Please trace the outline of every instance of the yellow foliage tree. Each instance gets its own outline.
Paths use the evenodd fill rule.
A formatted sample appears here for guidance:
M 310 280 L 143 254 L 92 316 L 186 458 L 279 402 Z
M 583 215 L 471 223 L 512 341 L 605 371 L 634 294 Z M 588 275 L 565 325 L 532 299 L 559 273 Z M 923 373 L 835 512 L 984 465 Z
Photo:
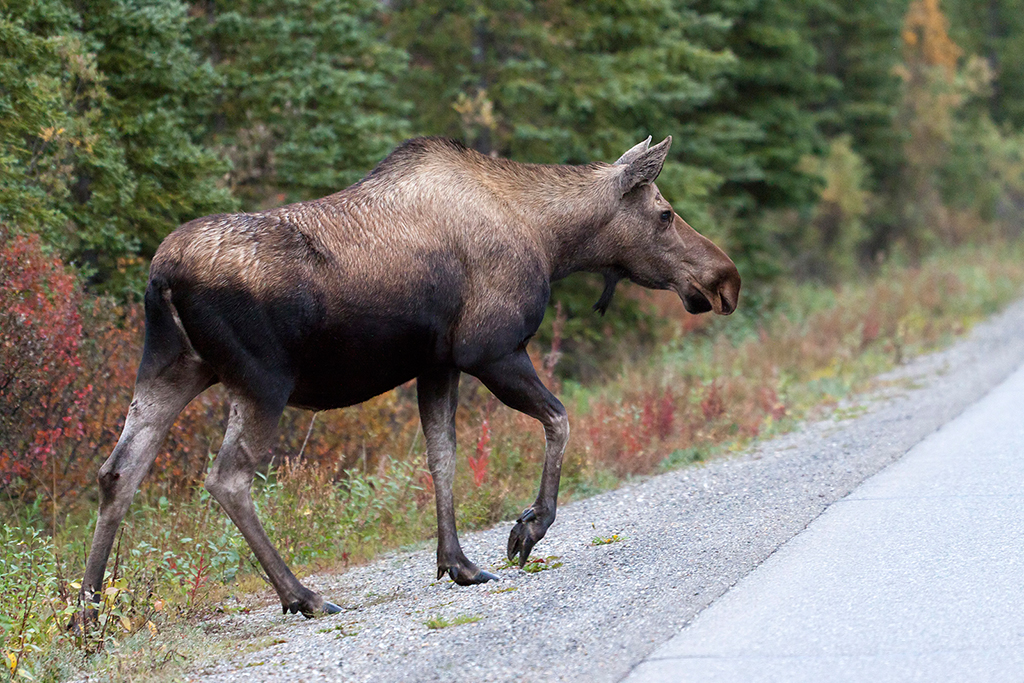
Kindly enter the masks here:
M 942 203 L 938 188 L 937 173 L 946 159 L 955 113 L 963 102 L 965 93 L 959 83 L 957 67 L 963 52 L 948 35 L 949 23 L 940 8 L 938 0 L 912 0 L 905 15 L 902 34 L 904 62 L 895 69 L 905 84 L 900 122 L 905 132 L 906 181 L 903 202 L 903 241 L 913 257 L 920 256 L 934 239 L 934 229 L 942 220 Z
M 908 65 L 920 64 L 931 67 L 941 67 L 948 81 L 952 82 L 956 72 L 957 62 L 964 52 L 950 38 L 948 34 L 949 22 L 939 8 L 939 0 L 914 0 L 910 5 L 904 19 L 903 33 L 904 55 Z

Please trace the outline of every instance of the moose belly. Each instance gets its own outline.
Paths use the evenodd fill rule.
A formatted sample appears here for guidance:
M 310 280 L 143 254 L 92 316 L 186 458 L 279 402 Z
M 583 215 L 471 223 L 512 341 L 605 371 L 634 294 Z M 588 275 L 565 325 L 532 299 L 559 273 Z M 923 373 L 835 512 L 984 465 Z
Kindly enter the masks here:
M 281 390 L 289 391 L 288 404 L 321 410 L 355 405 L 410 380 L 432 365 L 451 361 L 444 357 L 444 320 L 430 306 L 366 307 L 347 305 L 328 311 L 317 297 L 298 292 L 264 301 L 238 290 L 199 291 L 180 288 L 173 298 L 187 334 L 195 350 L 229 388 L 272 400 Z
M 316 410 L 324 410 L 349 406 L 368 400 L 416 377 L 429 363 L 425 341 L 391 338 L 370 345 L 362 342 L 374 340 L 335 340 L 333 345 L 320 347 L 304 359 L 288 404 Z
M 364 313 L 346 324 L 338 324 L 312 335 L 302 343 L 298 361 L 299 371 L 289 404 L 320 410 L 354 405 L 385 392 L 418 376 L 425 368 L 444 361 L 438 332 L 429 321 L 418 319 L 416 315 L 403 315 L 392 312 L 369 313 Z

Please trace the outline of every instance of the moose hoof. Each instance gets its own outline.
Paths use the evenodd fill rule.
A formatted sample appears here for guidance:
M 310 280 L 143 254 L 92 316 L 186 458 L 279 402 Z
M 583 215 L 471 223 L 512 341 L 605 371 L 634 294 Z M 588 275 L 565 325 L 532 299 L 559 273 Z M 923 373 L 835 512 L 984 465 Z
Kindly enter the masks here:
M 446 572 L 454 583 L 465 586 L 485 583 L 489 581 L 499 581 L 500 579 L 497 575 L 480 569 L 468 560 L 464 563 L 445 565 L 438 566 L 438 576 L 439 580 Z
M 519 518 L 510 533 L 507 548 L 507 557 L 510 562 L 516 562 L 518 557 L 518 563 L 521 569 L 525 565 L 534 546 L 543 538 L 550 523 L 544 521 L 542 517 L 537 514 L 533 508 L 527 508 Z
M 305 618 L 309 619 L 324 615 L 336 614 L 342 611 L 340 607 L 313 594 L 312 596 L 302 599 L 293 601 L 283 606 L 283 613 L 301 613 Z
M 468 585 L 484 583 L 491 581 L 500 581 L 500 578 L 495 574 L 482 570 L 478 570 L 477 574 L 468 583 L 462 585 Z

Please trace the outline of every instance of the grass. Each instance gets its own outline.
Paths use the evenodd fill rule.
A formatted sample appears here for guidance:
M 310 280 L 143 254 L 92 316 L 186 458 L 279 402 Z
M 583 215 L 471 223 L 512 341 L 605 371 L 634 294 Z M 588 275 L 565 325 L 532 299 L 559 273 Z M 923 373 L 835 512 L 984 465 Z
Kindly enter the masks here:
M 458 615 L 451 622 L 442 616 L 433 617 L 424 622 L 425 626 L 429 629 L 436 630 L 477 622 L 481 620 L 482 616 L 472 615 Z
M 1014 244 L 983 248 L 965 248 L 938 255 L 915 268 L 888 265 L 874 278 L 834 288 L 806 285 L 785 286 L 779 294 L 780 303 L 770 314 L 739 313 L 725 320 L 679 314 L 679 301 L 652 296 L 650 302 L 676 321 L 655 352 L 629 363 L 601 385 L 584 386 L 566 381 L 558 392 L 569 410 L 573 434 L 563 467 L 561 503 L 614 487 L 627 478 L 692 465 L 794 427 L 805 417 L 825 414 L 843 397 L 869 386 L 872 378 L 913 354 L 943 346 L 1019 295 L 1024 285 L 1024 245 Z M 78 635 L 63 628 L 78 607 L 75 598 L 95 520 L 95 502 L 55 509 L 43 499 L 0 501 L 0 672 L 14 680 L 62 680 L 75 677 L 157 680 L 175 677 L 194 660 L 218 652 L 217 612 L 243 612 L 273 600 L 242 537 L 201 486 L 179 489 L 150 485 L 137 495 L 111 558 L 99 623 Z M 373 557 L 383 550 L 421 542 L 434 534 L 433 492 L 415 422 L 415 397 L 405 388 L 355 409 L 318 417 L 307 451 L 318 455 L 307 462 L 280 462 L 256 481 L 254 499 L 267 530 L 298 575 L 337 570 Z M 514 517 L 535 497 L 542 456 L 542 431 L 534 421 L 501 407 L 473 380 L 463 384 L 458 416 L 460 455 L 455 487 L 460 529 L 467 530 Z M 280 453 L 297 453 L 310 421 L 287 416 Z M 342 428 L 367 440 L 360 448 L 333 446 L 320 435 Z M 554 556 L 531 559 L 526 571 L 544 571 L 561 566 Z M 368 601 L 395 599 L 392 595 L 370 596 Z M 592 539 L 595 545 L 615 541 L 613 537 Z M 836 417 L 856 415 L 855 407 Z M 203 452 L 216 449 L 211 439 Z
M 538 557 L 535 556 L 528 559 L 522 568 L 522 570 L 528 573 L 536 573 L 561 567 L 562 563 L 556 561 L 560 558 L 558 556 Z M 493 566 L 497 570 L 502 570 L 518 567 L 518 561 L 506 559 Z
M 360 622 L 357 621 L 352 621 L 340 624 L 326 628 L 318 629 L 317 632 L 323 634 L 336 633 L 338 637 L 352 637 L 357 635 L 361 631 L 358 629 L 353 629 L 354 626 Z
M 625 538 L 618 535 L 618 534 L 614 534 L 609 537 L 594 537 L 590 545 L 593 546 L 601 546 L 621 542 L 625 540 Z
M 556 569 L 561 567 L 563 563 L 556 561 L 560 558 L 557 556 L 550 556 L 542 558 L 538 557 L 533 557 L 529 559 L 521 569 L 528 573 L 538 573 L 544 571 Z

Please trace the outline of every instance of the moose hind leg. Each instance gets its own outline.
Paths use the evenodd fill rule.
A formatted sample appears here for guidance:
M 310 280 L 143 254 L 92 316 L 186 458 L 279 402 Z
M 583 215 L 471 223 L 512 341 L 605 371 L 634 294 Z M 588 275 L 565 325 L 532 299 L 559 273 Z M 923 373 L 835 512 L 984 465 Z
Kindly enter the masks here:
M 83 599 L 99 600 L 106 566 L 118 528 L 140 483 L 152 465 L 161 443 L 181 410 L 194 398 L 213 383 L 213 374 L 208 367 L 192 357 L 181 356 L 156 372 L 140 372 L 123 430 L 112 453 L 99 470 L 100 512 L 89 555 L 81 591 Z M 143 358 L 143 370 L 148 369 Z
M 240 530 L 279 595 L 284 613 L 301 613 L 308 618 L 320 613 L 334 614 L 341 611 L 339 607 L 325 600 L 318 594 L 302 585 L 290 570 L 271 542 L 257 516 L 250 492 L 251 485 L 257 468 L 271 445 L 283 407 L 283 403 L 274 406 L 255 400 L 236 396 L 231 405 L 229 421 L 223 444 L 206 478 L 205 485 Z
M 438 526 L 437 573 L 438 580 L 446 573 L 459 585 L 471 585 L 498 579 L 496 575 L 480 569 L 465 556 L 458 540 L 455 519 L 453 494 L 456 454 L 455 416 L 458 400 L 459 371 L 454 369 L 441 369 L 421 376 L 417 378 L 417 391 L 421 422 L 427 445 L 428 463 L 434 483 Z
M 506 405 L 540 421 L 544 427 L 546 447 L 541 483 L 535 503 L 524 510 L 511 531 L 507 546 L 507 558 L 514 562 L 518 554 L 519 567 L 524 566 L 532 549 L 544 536 L 555 518 L 563 455 L 569 436 L 569 425 L 566 412 L 562 404 L 540 381 L 524 348 L 473 372 L 496 397 Z

